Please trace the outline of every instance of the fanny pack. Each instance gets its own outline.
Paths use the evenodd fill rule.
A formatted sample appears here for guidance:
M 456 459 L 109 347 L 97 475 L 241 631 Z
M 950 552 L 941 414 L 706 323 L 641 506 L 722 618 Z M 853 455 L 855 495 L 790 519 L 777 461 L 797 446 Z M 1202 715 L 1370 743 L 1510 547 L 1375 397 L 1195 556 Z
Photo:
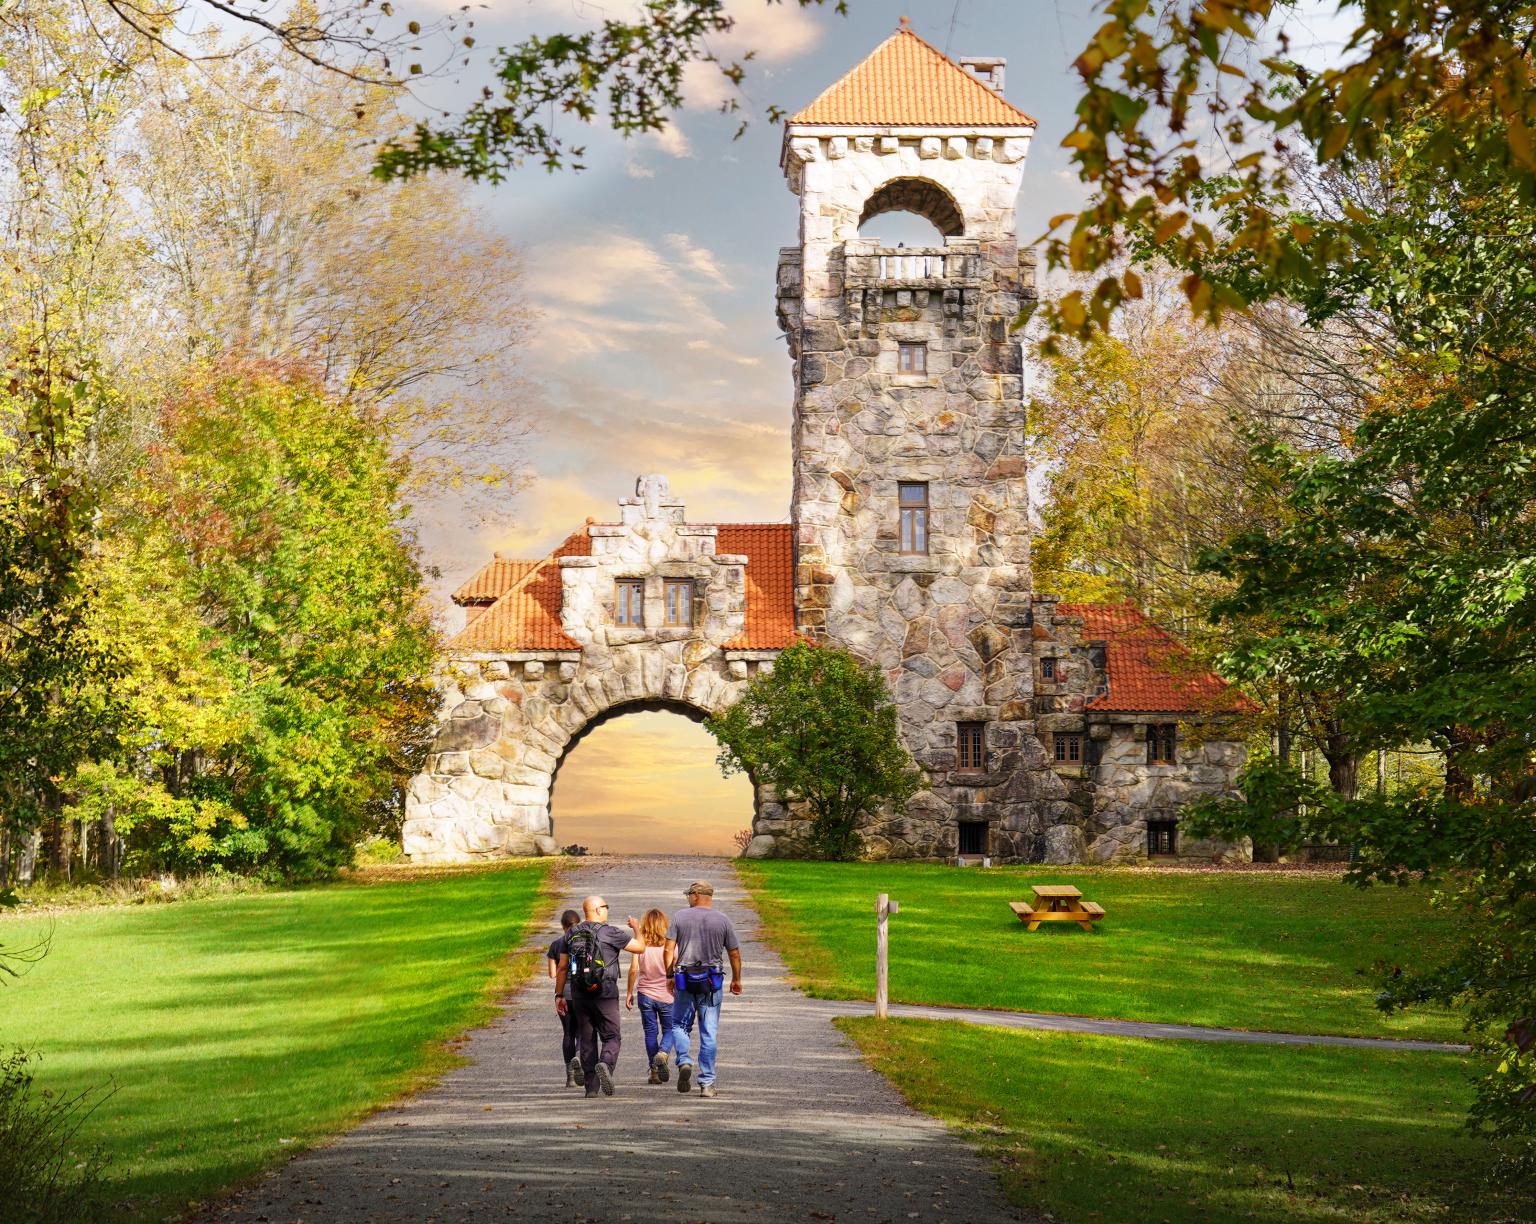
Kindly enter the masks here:
M 704 965 L 680 966 L 674 972 L 674 991 L 698 995 L 710 994 L 722 990 L 724 983 L 723 969 Z

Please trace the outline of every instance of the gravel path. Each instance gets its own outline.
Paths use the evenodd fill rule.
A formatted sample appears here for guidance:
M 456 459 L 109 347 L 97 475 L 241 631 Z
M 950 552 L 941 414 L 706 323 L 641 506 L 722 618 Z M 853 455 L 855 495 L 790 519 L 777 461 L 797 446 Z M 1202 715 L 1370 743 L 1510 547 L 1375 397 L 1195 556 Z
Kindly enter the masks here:
M 757 923 L 726 860 L 598 860 L 567 872 L 569 899 L 600 891 L 610 902 L 615 923 L 655 905 L 669 912 L 684 906 L 683 889 L 695 877 L 716 885 L 716 906 L 731 917 L 742 940 L 745 994 L 724 1001 L 716 1100 L 678 1094 L 674 1085 L 648 1086 L 638 1013 L 626 1014 L 616 1096 L 591 1100 L 564 1088 L 551 984 L 539 976 L 511 999 L 495 1023 L 470 1035 L 461 1050 L 470 1061 L 432 1089 L 379 1114 L 325 1148 L 304 1154 L 218 1208 L 212 1218 L 269 1221 L 533 1220 L 709 1222 L 713 1224 L 774 1220 L 1002 1223 L 1027 1218 L 1007 1207 L 984 1160 L 937 1122 L 908 1108 L 829 1023 L 834 1012 L 858 1007 L 812 1003 L 790 987 L 780 958 L 760 942 Z

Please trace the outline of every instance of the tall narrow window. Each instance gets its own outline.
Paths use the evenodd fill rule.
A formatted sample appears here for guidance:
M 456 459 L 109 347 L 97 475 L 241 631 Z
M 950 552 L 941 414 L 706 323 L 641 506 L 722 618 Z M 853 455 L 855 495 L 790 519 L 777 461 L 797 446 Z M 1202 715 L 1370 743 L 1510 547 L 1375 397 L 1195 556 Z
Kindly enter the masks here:
M 616 583 L 615 624 L 623 626 L 643 626 L 643 582 L 639 580 L 621 580 Z
M 1078 764 L 1082 762 L 1083 754 L 1082 734 L 1057 732 L 1054 736 L 1054 758 L 1058 763 Z
M 980 773 L 985 771 L 985 722 L 962 722 L 957 724 L 958 730 L 957 771 L 965 773 Z
M 927 344 L 923 342 L 898 342 L 898 369 L 899 373 L 924 375 L 928 372 L 927 355 Z
M 926 554 L 928 550 L 929 489 L 928 483 L 900 482 L 899 487 L 900 551 L 904 554 Z
M 1176 752 L 1177 724 L 1150 724 L 1147 735 L 1147 764 L 1176 764 Z
M 1040 662 L 1041 680 L 1047 682 L 1055 682 L 1057 678 L 1057 662 L 1055 657 L 1043 657 Z
M 667 581 L 664 588 L 665 598 L 665 623 L 669 626 L 691 626 L 693 622 L 693 604 L 694 584 L 690 581 Z

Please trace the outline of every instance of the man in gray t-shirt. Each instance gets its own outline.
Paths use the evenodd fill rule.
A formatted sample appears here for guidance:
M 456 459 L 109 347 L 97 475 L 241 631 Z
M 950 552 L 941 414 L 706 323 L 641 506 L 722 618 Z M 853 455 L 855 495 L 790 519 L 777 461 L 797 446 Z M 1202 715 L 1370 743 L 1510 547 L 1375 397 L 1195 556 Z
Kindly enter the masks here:
M 669 972 L 701 968 L 716 970 L 715 982 L 723 978 L 723 962 L 728 957 L 731 970 L 730 992 L 736 995 L 742 994 L 741 961 L 737 936 L 728 918 L 713 909 L 713 887 L 705 881 L 695 881 L 686 893 L 690 908 L 674 914 L 666 937 L 665 956 Z M 724 990 L 708 982 L 675 991 L 672 1020 L 678 1067 L 678 1092 L 688 1093 L 693 1079 L 690 1053 L 692 1020 L 696 1014 L 699 1019 L 699 1082 L 701 1095 L 709 1099 L 717 1095 L 714 1085 L 718 1026 Z

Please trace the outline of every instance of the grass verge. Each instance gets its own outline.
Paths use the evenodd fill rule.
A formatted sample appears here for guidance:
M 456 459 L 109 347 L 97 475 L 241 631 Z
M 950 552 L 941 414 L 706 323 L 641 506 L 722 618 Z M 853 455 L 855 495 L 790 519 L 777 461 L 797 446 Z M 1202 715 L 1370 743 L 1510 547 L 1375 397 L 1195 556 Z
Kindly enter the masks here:
M 1512 1195 L 1489 1188 L 1494 1147 L 1461 1126 L 1471 1097 L 1467 1060 L 1459 1056 L 1351 1048 L 1254 1046 L 1022 1032 L 941 1021 L 839 1019 L 837 1023 L 911 1104 L 958 1129 L 997 1162 L 1006 1194 L 1022 1207 L 1075 1223 L 1191 1224 L 1219 1221 L 1357 1222 L 1477 1220 L 1484 1224 L 1528 1218 Z
M 891 924 L 890 997 L 902 1002 L 1009 1009 L 1309 1033 L 1458 1040 L 1462 1030 L 1455 1014 L 1428 1008 L 1388 1017 L 1376 1009 L 1374 961 L 1407 962 L 1434 955 L 1449 932 L 1448 919 L 1430 913 L 1420 888 L 1356 889 L 1335 878 L 1029 867 L 963 870 L 935 865 L 750 861 L 737 865 L 771 941 L 799 981 L 818 998 L 871 998 L 874 993 L 874 898 L 885 891 L 902 904 Z M 1105 906 L 1108 916 L 1091 934 L 1063 922 L 1029 933 L 1007 908 L 1007 901 L 1026 899 L 1034 883 L 1071 883 Z
M 521 946 L 547 893 L 548 863 L 528 862 L 483 869 L 423 873 L 390 880 L 371 873 L 340 884 L 156 906 L 65 913 L 54 916 L 52 950 L 28 975 L 6 988 L 0 1043 L 39 1050 L 38 1085 L 66 1094 L 109 1083 L 115 1087 L 80 1134 L 83 1145 L 100 1144 L 112 1159 L 108 1174 L 116 1205 L 128 1219 L 159 1219 L 310 1147 L 456 1063 L 450 1040 L 491 1014 L 496 998 L 539 963 L 536 954 L 507 955 Z M 0 930 L 20 944 L 44 925 L 25 916 L 6 920 Z

